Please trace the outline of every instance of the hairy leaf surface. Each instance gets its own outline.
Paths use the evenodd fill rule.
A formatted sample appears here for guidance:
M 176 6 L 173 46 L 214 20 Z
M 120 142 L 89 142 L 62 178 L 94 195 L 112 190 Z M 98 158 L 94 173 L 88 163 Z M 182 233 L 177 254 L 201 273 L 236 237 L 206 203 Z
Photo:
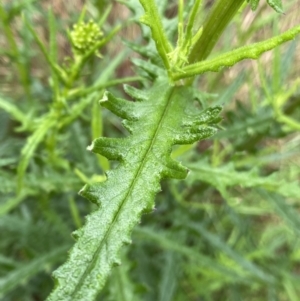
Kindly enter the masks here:
M 167 79 L 160 78 L 149 91 L 141 91 L 129 86 L 125 86 L 125 90 L 136 102 L 129 101 L 115 97 L 107 91 L 101 104 L 124 120 L 123 125 L 132 134 L 125 138 L 109 138 L 101 137 L 93 142 L 89 149 L 119 163 L 115 169 L 108 172 L 107 181 L 82 188 L 81 194 L 90 200 L 99 205 L 98 209 L 87 217 L 85 226 L 74 233 L 77 242 L 70 253 L 69 260 L 53 274 L 59 284 L 48 299 L 48 301 L 71 300 L 89 301 L 94 300 L 99 290 L 103 287 L 113 265 L 119 264 L 119 251 L 123 244 L 130 243 L 130 235 L 133 228 L 139 221 L 142 213 L 151 211 L 154 206 L 154 196 L 160 189 L 160 179 L 165 178 L 173 178 L 182 179 L 186 177 L 188 170 L 170 157 L 172 145 L 179 144 L 188 144 L 213 135 L 217 130 L 215 125 L 219 120 L 220 107 L 210 108 L 202 112 L 193 106 L 193 91 L 186 87 L 169 86 Z

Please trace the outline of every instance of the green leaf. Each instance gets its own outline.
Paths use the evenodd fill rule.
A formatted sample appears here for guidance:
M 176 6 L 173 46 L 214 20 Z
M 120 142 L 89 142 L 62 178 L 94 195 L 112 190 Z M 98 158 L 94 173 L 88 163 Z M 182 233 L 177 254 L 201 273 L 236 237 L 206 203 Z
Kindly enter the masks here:
M 100 207 L 87 217 L 85 226 L 73 233 L 77 242 L 71 251 L 68 261 L 53 274 L 58 283 L 55 289 L 47 301 L 67 300 L 90 301 L 94 299 L 99 291 L 104 285 L 112 267 L 119 263 L 119 252 L 122 246 L 130 243 L 130 235 L 133 228 L 139 221 L 142 213 L 152 211 L 154 206 L 154 196 L 160 189 L 160 180 L 164 178 L 175 178 L 182 179 L 186 177 L 188 170 L 170 157 L 171 149 L 174 144 L 188 144 L 211 136 L 217 131 L 216 124 L 221 107 L 210 108 L 204 111 L 197 110 L 193 105 L 193 92 L 190 88 L 184 87 L 169 86 L 167 78 L 159 78 L 156 84 L 148 91 L 139 91 L 132 87 L 125 87 L 127 93 L 139 101 L 133 102 L 118 98 L 107 92 L 101 104 L 126 121 L 122 122 L 131 135 L 121 139 L 102 137 L 94 141 L 88 149 L 105 156 L 109 159 L 119 161 L 117 167 L 107 173 L 107 181 L 84 187 L 80 193 Z
M 282 2 L 281 0 L 267 0 L 267 2 L 275 11 L 279 13 L 283 13 L 283 9 Z M 247 0 L 248 3 L 250 3 L 251 8 L 254 12 L 257 8 L 260 0 Z
M 223 67 L 229 67 L 234 65 L 240 61 L 246 59 L 257 59 L 261 54 L 274 48 L 283 43 L 293 39 L 300 33 L 300 25 L 287 31 L 282 34 L 261 42 L 241 47 L 226 53 L 220 55 L 215 58 L 203 61 L 198 63 L 192 64 L 182 68 L 181 72 L 175 72 L 171 75 L 173 80 L 177 80 L 190 77 L 210 71 L 216 72 L 220 71 Z
M 274 193 L 271 193 L 261 190 L 259 192 L 262 197 L 270 203 L 281 217 L 291 229 L 293 229 L 298 236 L 300 233 L 300 226 L 299 213 L 297 209 L 298 208 L 295 208 L 285 200 L 279 195 Z M 298 191 L 298 195 L 299 197 L 299 193 Z
M 180 258 L 175 252 L 166 252 L 165 257 L 165 262 L 160 283 L 159 296 L 159 301 L 170 301 L 174 300 L 175 295 L 178 284 L 178 280 L 180 272 L 180 268 L 178 264 L 178 262 Z
M 22 193 L 14 197 L 10 198 L 7 200 L 2 200 L 2 202 L 0 204 L 0 216 L 7 214 L 10 211 L 22 202 L 28 195 L 26 193 Z M 3 185 L 2 181 L 1 184 Z
M 166 69 L 170 69 L 170 65 L 167 54 L 173 51 L 172 47 L 168 40 L 162 24 L 161 17 L 160 17 L 154 0 L 139 0 L 144 9 L 146 14 L 139 19 L 144 24 L 150 27 L 152 32 L 152 37 L 155 42 L 157 50 L 163 61 Z
M 28 139 L 24 147 L 22 148 L 21 153 L 21 158 L 19 163 L 17 172 L 18 174 L 18 192 L 20 192 L 22 188 L 24 176 L 30 160 L 34 154 L 34 152 L 49 130 L 56 125 L 57 121 L 56 119 L 56 115 L 50 112 L 48 115 L 44 116 L 40 125 Z
M 6 293 L 14 289 L 14 288 L 43 270 L 46 270 L 51 265 L 58 262 L 63 258 L 67 251 L 70 245 L 65 245 L 58 248 L 40 256 L 36 258 L 30 262 L 21 266 L 18 266 L 17 268 L 0 279 L 0 298 L 4 298 Z
M 255 187 L 260 187 L 271 192 L 276 192 L 284 196 L 296 198 L 300 195 L 300 188 L 298 182 L 289 182 L 282 180 L 279 174 L 275 173 L 267 177 L 260 176 L 255 168 L 249 171 L 239 171 L 235 170 L 234 165 L 231 163 L 218 167 L 213 167 L 203 161 L 187 165 L 191 170 L 191 174 L 187 180 L 191 182 L 198 180 L 208 183 L 218 189 L 224 198 L 228 197 L 226 190 L 228 187 L 239 186 L 246 188 Z
M 281 0 L 267 0 L 267 2 L 275 11 L 279 13 L 283 13 L 283 9 L 282 2 Z
M 248 3 L 250 3 L 251 8 L 254 12 L 257 8 L 259 3 L 259 0 L 247 0 Z
M 132 262 L 124 254 L 122 257 L 122 265 L 113 270 L 113 274 L 110 280 L 110 292 L 108 300 L 115 301 L 136 301 L 141 300 L 141 296 L 138 292 L 139 289 L 137 284 L 130 279 L 130 271 L 132 268 Z
M 49 52 L 46 48 L 43 42 L 40 38 L 35 30 L 31 25 L 27 19 L 25 18 L 24 20 L 25 24 L 33 36 L 38 45 L 46 60 L 51 68 L 51 71 L 56 74 L 61 81 L 66 84 L 68 81 L 68 76 L 65 71 L 65 70 L 60 67 L 53 59 L 53 55 L 52 50 L 49 54 Z M 54 28 L 53 30 L 54 25 L 52 23 L 51 28 L 51 33 L 53 36 L 54 32 L 53 34 Z
M 16 106 L 12 103 L 12 100 L 4 99 L 0 97 L 0 109 L 2 109 L 11 115 L 11 117 L 22 124 L 23 128 L 30 128 L 30 121 L 28 120 L 29 118 Z
M 189 227 L 200 234 L 202 238 L 203 238 L 216 249 L 219 249 L 223 253 L 229 256 L 248 273 L 252 276 L 261 280 L 267 283 L 274 283 L 275 279 L 272 275 L 266 272 L 256 265 L 247 259 L 242 255 L 238 253 L 229 246 L 222 240 L 221 240 L 219 236 L 209 232 L 202 226 L 198 224 L 194 223 L 189 223 Z
M 178 243 L 177 239 L 168 237 L 164 232 L 144 227 L 138 227 L 134 232 L 139 238 L 147 240 L 147 242 L 151 241 L 165 249 L 173 251 L 184 256 L 190 260 L 195 262 L 199 266 L 205 268 L 205 270 L 213 271 L 218 274 L 227 281 L 231 281 L 237 283 L 242 283 L 248 280 L 243 277 L 243 274 L 239 271 L 231 267 L 230 268 L 226 266 L 218 261 L 205 254 L 186 246 L 182 243 Z

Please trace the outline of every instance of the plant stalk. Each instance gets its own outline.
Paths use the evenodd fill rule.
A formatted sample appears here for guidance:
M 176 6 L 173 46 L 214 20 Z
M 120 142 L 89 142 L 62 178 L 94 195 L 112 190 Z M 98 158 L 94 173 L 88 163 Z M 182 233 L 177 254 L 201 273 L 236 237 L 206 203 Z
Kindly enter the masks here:
M 243 4 L 245 0 L 217 0 L 213 6 L 210 13 L 204 22 L 203 28 L 203 32 L 199 40 L 195 44 L 188 58 L 190 64 L 198 62 L 204 60 L 208 57 L 218 40 L 221 35 L 229 23 L 233 18 Z

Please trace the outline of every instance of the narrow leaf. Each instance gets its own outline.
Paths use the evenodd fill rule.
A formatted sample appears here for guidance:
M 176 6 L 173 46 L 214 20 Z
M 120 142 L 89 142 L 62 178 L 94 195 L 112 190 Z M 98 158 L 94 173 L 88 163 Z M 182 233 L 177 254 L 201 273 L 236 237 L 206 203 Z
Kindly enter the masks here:
M 33 36 L 38 45 L 46 60 L 51 68 L 51 71 L 55 73 L 62 81 L 62 82 L 66 84 L 68 81 L 68 77 L 64 69 L 63 69 L 54 61 L 53 60 L 45 46 L 33 27 L 31 25 L 27 19 L 25 17 L 25 24 Z
M 0 97 L 0 109 L 2 109 L 8 113 L 17 121 L 24 125 L 25 125 L 28 123 L 28 119 L 26 116 L 18 107 L 13 104 L 8 100 Z
M 283 9 L 282 2 L 281 0 L 267 0 L 267 2 L 275 11 L 279 13 L 283 13 Z M 247 0 L 247 1 L 250 5 L 251 9 L 254 11 L 256 10 L 259 4 L 260 0 Z
M 178 280 L 180 265 L 178 265 L 178 262 L 180 257 L 174 252 L 166 252 L 165 259 L 164 269 L 162 271 L 162 277 L 160 282 L 159 297 L 159 301 L 170 301 L 174 300 L 175 295 L 177 287 L 178 287 Z
M 65 246 L 62 246 L 46 254 L 40 256 L 28 263 L 17 267 L 17 268 L 0 279 L 0 298 L 5 297 L 6 293 L 12 290 L 17 286 L 23 283 L 41 271 L 49 268 L 49 264 L 56 263 L 62 259 L 66 253 L 69 247 L 69 245 Z
M 49 113 L 49 115 L 44 117 L 42 122 L 33 134 L 28 138 L 26 143 L 24 147 L 22 148 L 21 153 L 21 158 L 18 167 L 17 171 L 18 175 L 18 192 L 20 192 L 22 187 L 24 175 L 30 160 L 32 157 L 37 147 L 42 140 L 50 129 L 57 123 L 56 117 Z
M 294 207 L 290 204 L 289 204 L 281 197 L 278 194 L 266 192 L 267 191 L 260 190 L 259 192 L 261 196 L 271 204 L 282 218 L 290 227 L 292 229 L 293 229 L 298 236 L 300 233 L 300 226 L 299 213 L 296 208 L 294 210 Z
M 156 46 L 157 50 L 163 61 L 166 69 L 170 69 L 170 64 L 168 58 L 168 53 L 172 52 L 172 47 L 168 40 L 165 32 L 163 28 L 162 22 L 160 17 L 154 0 L 140 0 L 140 4 L 141 3 L 145 11 L 145 15 L 140 18 L 140 21 L 151 28 L 153 40 L 155 41 Z
M 193 64 L 183 67 L 181 71 L 172 74 L 173 80 L 177 80 L 193 76 L 204 73 L 210 71 L 217 72 L 221 70 L 222 68 L 232 66 L 242 60 L 247 59 L 257 59 L 261 54 L 274 48 L 283 43 L 293 39 L 300 33 L 300 25 L 289 30 L 282 34 L 261 42 L 256 43 L 251 45 L 248 45 L 220 55 L 215 58 L 197 63 Z
M 209 232 L 199 224 L 191 223 L 190 222 L 189 227 L 197 232 L 215 248 L 219 249 L 221 252 L 226 254 L 234 260 L 238 264 L 249 273 L 253 276 L 267 283 L 274 283 L 275 279 L 272 275 L 264 271 L 259 267 L 255 264 L 248 260 L 242 255 L 239 254 L 235 251 L 223 241 L 220 238 L 220 237 Z
M 283 9 L 282 2 L 281 0 L 267 0 L 267 2 L 275 11 L 279 13 L 283 13 Z
M 300 190 L 299 183 L 295 182 L 289 182 L 285 181 L 276 173 L 266 177 L 260 176 L 255 168 L 249 171 L 236 171 L 233 164 L 228 164 L 218 167 L 213 167 L 202 161 L 200 162 L 188 165 L 192 172 L 188 179 L 191 182 L 198 180 L 208 183 L 220 191 L 225 198 L 226 194 L 226 190 L 228 187 L 239 186 L 247 188 L 254 187 L 260 187 L 271 192 L 276 192 L 284 196 L 297 198 L 300 194 Z
M 110 288 L 109 300 L 116 301 L 136 301 L 141 300 L 141 296 L 138 292 L 138 286 L 130 277 L 130 271 L 132 267 L 132 263 L 124 254 L 122 257 L 122 265 L 114 269 L 109 288 Z
M 174 251 L 197 263 L 200 267 L 204 267 L 208 270 L 213 271 L 219 274 L 224 278 L 233 280 L 233 282 L 239 282 L 239 283 L 247 281 L 240 272 L 228 267 L 213 259 L 209 256 L 191 248 L 179 243 L 174 239 L 168 237 L 165 233 L 156 231 L 145 227 L 139 227 L 133 232 L 137 235 L 143 239 L 154 242 L 163 248 L 167 250 Z

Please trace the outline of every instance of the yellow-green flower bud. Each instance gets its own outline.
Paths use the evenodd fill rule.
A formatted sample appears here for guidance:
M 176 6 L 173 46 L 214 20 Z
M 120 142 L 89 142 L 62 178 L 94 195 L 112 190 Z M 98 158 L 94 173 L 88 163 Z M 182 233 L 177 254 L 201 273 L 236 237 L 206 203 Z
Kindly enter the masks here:
M 81 22 L 73 26 L 73 30 L 70 33 L 71 39 L 74 47 L 77 52 L 81 54 L 84 54 L 92 49 L 97 43 L 103 35 L 103 34 L 98 25 L 92 20 L 88 21 L 90 22 L 84 23 L 86 22 Z

